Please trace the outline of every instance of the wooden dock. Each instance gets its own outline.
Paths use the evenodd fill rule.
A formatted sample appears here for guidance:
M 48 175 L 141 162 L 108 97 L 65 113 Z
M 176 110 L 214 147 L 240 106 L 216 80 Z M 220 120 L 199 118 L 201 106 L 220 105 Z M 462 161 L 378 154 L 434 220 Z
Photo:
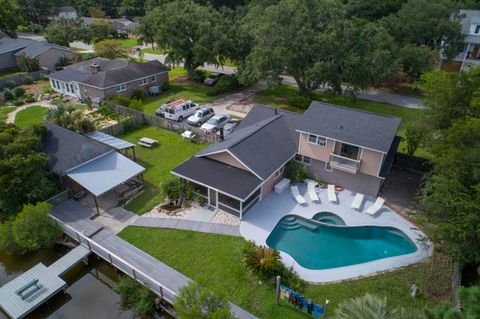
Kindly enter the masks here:
M 155 294 L 168 303 L 173 305 L 180 289 L 190 283 L 191 279 L 127 242 L 110 231 L 106 229 L 101 229 L 97 223 L 90 219 L 92 214 L 84 205 L 72 200 L 66 200 L 55 206 L 52 212 L 52 216 L 59 224 L 67 235 L 89 248 L 89 250 L 105 260 L 113 266 L 151 289 Z M 243 309 L 231 303 L 231 312 L 239 319 L 252 319 L 256 317 Z M 82 231 L 88 229 L 88 235 Z
M 67 284 L 60 276 L 86 258 L 91 253 L 89 249 L 83 245 L 79 245 L 64 256 L 48 267 L 40 263 L 35 266 L 6 284 L 0 288 L 0 306 L 12 319 L 23 318 L 60 291 L 67 289 Z

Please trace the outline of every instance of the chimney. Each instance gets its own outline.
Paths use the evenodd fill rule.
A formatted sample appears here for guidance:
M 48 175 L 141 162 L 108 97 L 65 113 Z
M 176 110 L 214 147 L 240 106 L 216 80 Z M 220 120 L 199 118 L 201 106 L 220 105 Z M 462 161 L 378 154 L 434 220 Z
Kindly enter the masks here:
M 92 63 L 90 67 L 90 71 L 92 74 L 96 74 L 96 73 L 100 72 L 100 65 L 96 63 Z
M 220 127 L 219 133 L 220 137 L 220 141 L 223 141 L 224 139 L 224 131 L 223 126 L 221 129 Z

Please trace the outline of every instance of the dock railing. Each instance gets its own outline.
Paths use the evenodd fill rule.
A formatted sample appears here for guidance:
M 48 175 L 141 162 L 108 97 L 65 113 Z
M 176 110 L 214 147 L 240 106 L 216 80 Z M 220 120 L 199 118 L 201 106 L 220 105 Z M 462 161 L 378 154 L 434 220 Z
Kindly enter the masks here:
M 173 305 L 176 297 L 177 293 L 162 284 L 125 260 L 100 245 L 80 232 L 77 231 L 54 216 L 51 216 L 62 228 L 65 234 L 87 247 L 91 251 L 109 263 L 113 266 L 127 275 L 135 279 L 135 280 L 148 287 L 157 295 L 169 303 Z

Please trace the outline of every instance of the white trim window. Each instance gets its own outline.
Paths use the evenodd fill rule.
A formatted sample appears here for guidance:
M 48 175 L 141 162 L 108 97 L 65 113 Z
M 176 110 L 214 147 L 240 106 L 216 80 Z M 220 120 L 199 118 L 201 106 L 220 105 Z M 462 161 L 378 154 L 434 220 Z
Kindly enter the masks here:
M 148 77 L 143 77 L 145 78 L 141 78 L 140 81 L 140 86 L 142 86 L 148 84 Z
M 116 92 L 119 93 L 117 92 L 122 92 L 126 91 L 127 87 L 126 89 L 126 84 L 124 83 L 119 85 L 118 84 Z
M 308 137 L 308 143 L 310 144 L 314 144 L 322 146 L 326 146 L 326 138 L 318 136 L 313 134 L 309 134 Z
M 294 160 L 299 163 L 306 165 L 310 165 L 311 163 L 311 158 L 309 157 L 298 154 L 296 154 Z
M 156 80 L 156 75 L 152 75 L 154 76 L 149 76 L 149 81 L 152 82 L 156 82 L 157 78 Z
M 283 174 L 284 172 L 285 167 L 283 165 L 280 169 L 275 172 L 275 178 L 277 178 Z

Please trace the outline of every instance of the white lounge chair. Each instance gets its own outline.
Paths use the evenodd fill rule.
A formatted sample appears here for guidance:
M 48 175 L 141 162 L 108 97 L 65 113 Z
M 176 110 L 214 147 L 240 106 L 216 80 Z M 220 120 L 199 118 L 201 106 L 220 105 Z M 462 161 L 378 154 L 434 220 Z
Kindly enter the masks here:
M 314 181 L 309 179 L 305 179 L 305 183 L 307 184 L 307 188 L 308 194 L 312 202 L 319 202 L 320 200 L 317 193 L 315 189 L 315 186 L 318 184 Z
M 300 195 L 298 188 L 296 185 L 292 185 L 294 186 L 291 186 L 291 191 L 292 195 L 298 204 L 302 205 L 306 205 L 307 203 L 305 199 Z
M 359 210 L 363 202 L 364 198 L 364 194 L 358 193 L 357 193 L 352 202 L 351 207 L 352 208 L 356 210 Z
M 328 185 L 327 193 L 329 202 L 336 203 L 337 203 L 337 196 L 335 190 L 335 185 L 329 184 Z
M 370 215 L 375 215 L 382 207 L 385 201 L 383 198 L 379 197 L 378 196 L 375 202 L 375 203 L 366 210 L 366 213 Z

